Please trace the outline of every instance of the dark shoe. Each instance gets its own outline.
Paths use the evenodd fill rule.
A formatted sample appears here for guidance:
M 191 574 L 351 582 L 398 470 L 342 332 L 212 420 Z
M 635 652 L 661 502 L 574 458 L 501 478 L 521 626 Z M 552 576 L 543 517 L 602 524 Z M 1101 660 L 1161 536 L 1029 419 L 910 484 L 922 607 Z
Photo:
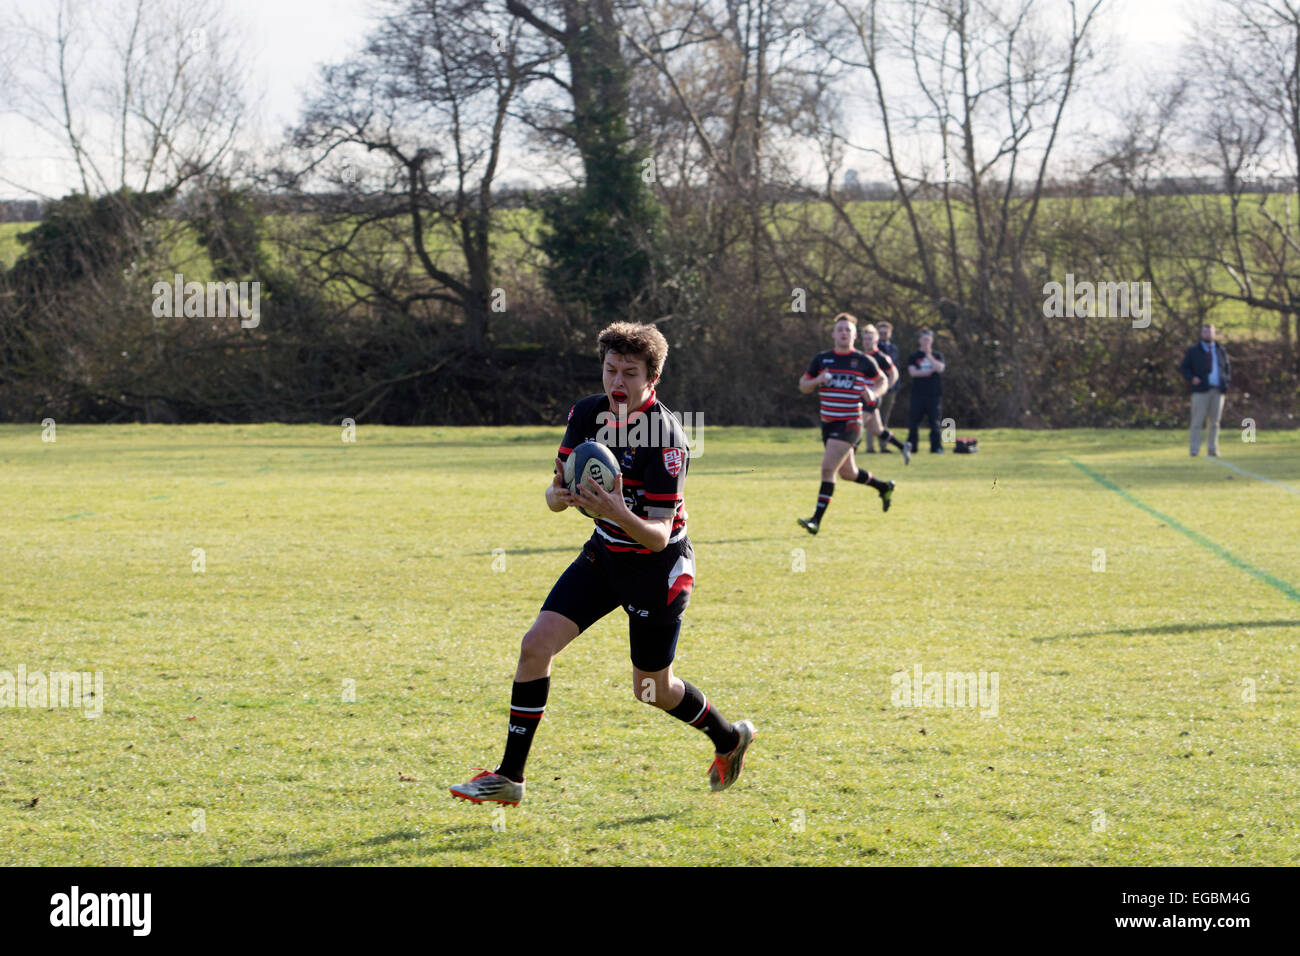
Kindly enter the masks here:
M 895 486 L 895 481 L 889 481 L 886 490 L 879 492 L 882 502 L 882 509 L 885 513 L 890 509 L 892 496 Z
M 885 447 L 880 449 L 880 454 L 892 454 L 891 449 Z
M 811 534 L 816 535 L 819 530 L 819 524 L 811 519 L 796 518 L 797 523 L 804 528 Z
M 943 454 L 945 450 L 941 447 L 931 449 L 931 453 L 936 454 Z

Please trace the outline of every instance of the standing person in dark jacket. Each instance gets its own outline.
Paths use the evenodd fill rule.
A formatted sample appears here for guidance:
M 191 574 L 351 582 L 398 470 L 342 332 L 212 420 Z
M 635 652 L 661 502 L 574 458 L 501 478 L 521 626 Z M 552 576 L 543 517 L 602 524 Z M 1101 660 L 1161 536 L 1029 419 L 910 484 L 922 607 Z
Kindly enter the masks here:
M 947 368 L 940 353 L 933 350 L 933 331 L 924 328 L 918 336 L 920 348 L 909 357 L 907 368 L 912 381 L 909 415 L 909 436 L 908 443 L 912 449 L 917 449 L 919 424 L 922 418 L 928 418 L 930 433 L 930 449 L 932 453 L 943 453 L 940 430 L 941 373 Z
M 886 354 L 896 368 L 900 367 L 900 357 L 897 345 L 892 342 L 892 325 L 886 321 L 877 322 L 878 338 L 877 350 Z M 901 383 L 901 377 L 895 377 L 888 391 L 879 401 L 878 412 L 883 429 L 889 430 L 891 412 Z M 874 452 L 875 435 L 869 430 L 866 437 L 866 452 Z M 890 453 L 889 443 L 882 443 L 881 453 Z M 871 355 L 871 350 L 863 348 L 866 353 Z
M 1191 420 L 1189 440 L 1190 455 L 1195 458 L 1200 451 L 1202 424 L 1208 420 L 1207 457 L 1219 457 L 1218 440 L 1225 395 L 1230 384 L 1230 364 L 1224 348 L 1215 341 L 1215 326 L 1209 322 L 1201 325 L 1201 341 L 1188 349 L 1180 366 L 1180 371 L 1191 387 Z

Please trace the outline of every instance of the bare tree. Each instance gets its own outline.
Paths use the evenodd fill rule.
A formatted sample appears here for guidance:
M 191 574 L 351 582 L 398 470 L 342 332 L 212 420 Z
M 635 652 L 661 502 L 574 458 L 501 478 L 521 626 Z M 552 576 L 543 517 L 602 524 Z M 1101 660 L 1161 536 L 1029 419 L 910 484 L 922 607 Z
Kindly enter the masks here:
M 487 347 L 493 279 L 492 241 L 496 203 L 492 189 L 500 169 L 511 113 L 531 73 L 547 59 L 520 42 L 521 25 L 503 11 L 492 12 L 469 0 L 412 0 L 394 5 L 359 56 L 324 70 L 322 88 L 308 108 L 292 142 L 305 159 L 290 177 L 290 184 L 316 215 L 316 228 L 297 238 L 314 248 L 322 280 L 350 290 L 355 300 L 406 313 L 421 303 L 447 303 L 463 315 L 463 345 L 478 352 Z M 334 184 L 334 192 L 318 193 L 323 177 Z
M 1202 112 L 1195 139 L 1205 163 L 1218 172 L 1227 208 L 1222 228 L 1204 228 L 1200 255 L 1214 262 L 1230 282 L 1218 290 L 1220 298 L 1277 314 L 1280 344 L 1289 363 L 1295 354 L 1293 326 L 1300 317 L 1300 227 L 1300 4 L 1293 0 L 1217 0 L 1192 45 L 1193 74 Z M 1203 218 L 1208 227 L 1220 220 L 1221 204 L 1213 197 L 1202 202 Z
M 982 361 L 1002 365 L 1012 381 L 1001 397 L 1002 412 L 1030 409 L 1035 358 L 1054 335 L 1041 313 L 1042 262 L 1035 260 L 1034 233 L 1067 110 L 1094 55 L 1089 36 L 1104 0 L 905 0 L 836 0 L 837 8 L 856 41 L 854 50 L 838 57 L 862 79 L 862 123 L 852 130 L 837 122 L 824 129 L 825 195 L 837 218 L 837 240 L 877 289 L 906 293 L 919 313 L 938 311 L 959 348 Z M 835 186 L 836 175 L 850 156 L 881 169 L 894 185 L 894 201 L 874 207 L 852 206 Z M 976 394 L 979 405 L 988 407 L 991 395 Z M 982 392 L 988 377 L 970 384 Z
M 245 106 L 237 29 L 221 7 L 205 0 L 116 0 L 103 4 L 61 0 L 46 22 L 20 21 L 10 27 L 28 40 L 32 65 L 17 70 L 15 110 L 63 144 L 75 166 L 83 194 L 98 195 L 130 188 L 142 192 L 158 189 L 176 190 L 192 178 L 214 170 L 232 151 Z

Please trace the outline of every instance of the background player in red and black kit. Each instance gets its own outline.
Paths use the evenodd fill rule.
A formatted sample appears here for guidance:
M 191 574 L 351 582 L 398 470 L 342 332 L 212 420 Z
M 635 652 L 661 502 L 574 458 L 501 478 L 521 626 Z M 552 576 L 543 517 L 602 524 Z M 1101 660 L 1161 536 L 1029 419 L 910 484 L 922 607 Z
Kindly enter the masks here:
M 884 381 L 879 368 L 871 358 L 852 347 L 857 333 L 855 318 L 845 313 L 836 317 L 833 332 L 834 349 L 815 355 L 798 384 L 804 394 L 818 389 L 825 450 L 821 470 L 821 483 L 815 515 L 809 519 L 797 518 L 798 523 L 811 533 L 816 534 L 834 491 L 837 474 L 845 479 L 873 487 L 881 496 L 883 510 L 889 511 L 894 483 L 881 481 L 856 465 L 853 451 L 861 439 L 864 398 L 873 405 L 887 389 L 887 381 L 875 388 L 870 383 L 879 379 Z
M 505 751 L 500 765 L 450 789 L 453 795 L 478 803 L 486 800 L 517 805 L 524 795 L 524 766 L 547 700 L 552 660 L 564 647 L 599 619 L 622 605 L 628 616 L 634 695 L 708 734 L 716 753 L 709 772 L 711 789 L 724 790 L 738 777 L 755 730 L 749 720 L 731 724 L 709 704 L 702 692 L 672 673 L 681 619 L 694 585 L 693 549 L 687 536 L 684 486 L 690 455 L 682 427 L 654 394 L 669 345 L 655 327 L 620 321 L 604 329 L 597 338 L 605 389 L 574 404 L 555 464 L 555 477 L 546 490 L 547 506 L 556 513 L 577 505 L 595 517 L 595 530 L 581 552 L 554 585 L 532 627 L 524 636 L 512 692 Z M 585 440 L 596 440 L 610 448 L 621 470 L 614 492 L 606 492 L 588 478 L 576 494 L 569 492 L 562 481 L 563 461 Z
M 863 352 L 877 364 L 884 378 L 874 380 L 871 385 L 883 398 L 899 379 L 899 373 L 895 363 L 888 353 L 878 348 L 879 334 L 874 324 L 867 324 L 862 329 Z M 872 452 L 872 436 L 878 437 L 884 452 L 890 443 L 899 448 L 902 453 L 905 465 L 910 464 L 910 446 L 893 435 L 882 422 L 877 401 L 864 402 L 864 422 L 867 433 L 867 451 Z

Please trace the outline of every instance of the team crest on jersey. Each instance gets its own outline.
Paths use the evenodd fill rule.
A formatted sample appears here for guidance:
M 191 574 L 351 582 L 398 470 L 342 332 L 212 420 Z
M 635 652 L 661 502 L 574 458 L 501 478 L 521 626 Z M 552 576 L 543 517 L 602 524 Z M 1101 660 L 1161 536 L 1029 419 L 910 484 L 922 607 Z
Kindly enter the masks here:
M 663 451 L 663 459 L 666 471 L 673 477 L 677 477 L 680 473 L 683 461 L 683 454 L 681 449 L 675 448 L 665 448 Z

